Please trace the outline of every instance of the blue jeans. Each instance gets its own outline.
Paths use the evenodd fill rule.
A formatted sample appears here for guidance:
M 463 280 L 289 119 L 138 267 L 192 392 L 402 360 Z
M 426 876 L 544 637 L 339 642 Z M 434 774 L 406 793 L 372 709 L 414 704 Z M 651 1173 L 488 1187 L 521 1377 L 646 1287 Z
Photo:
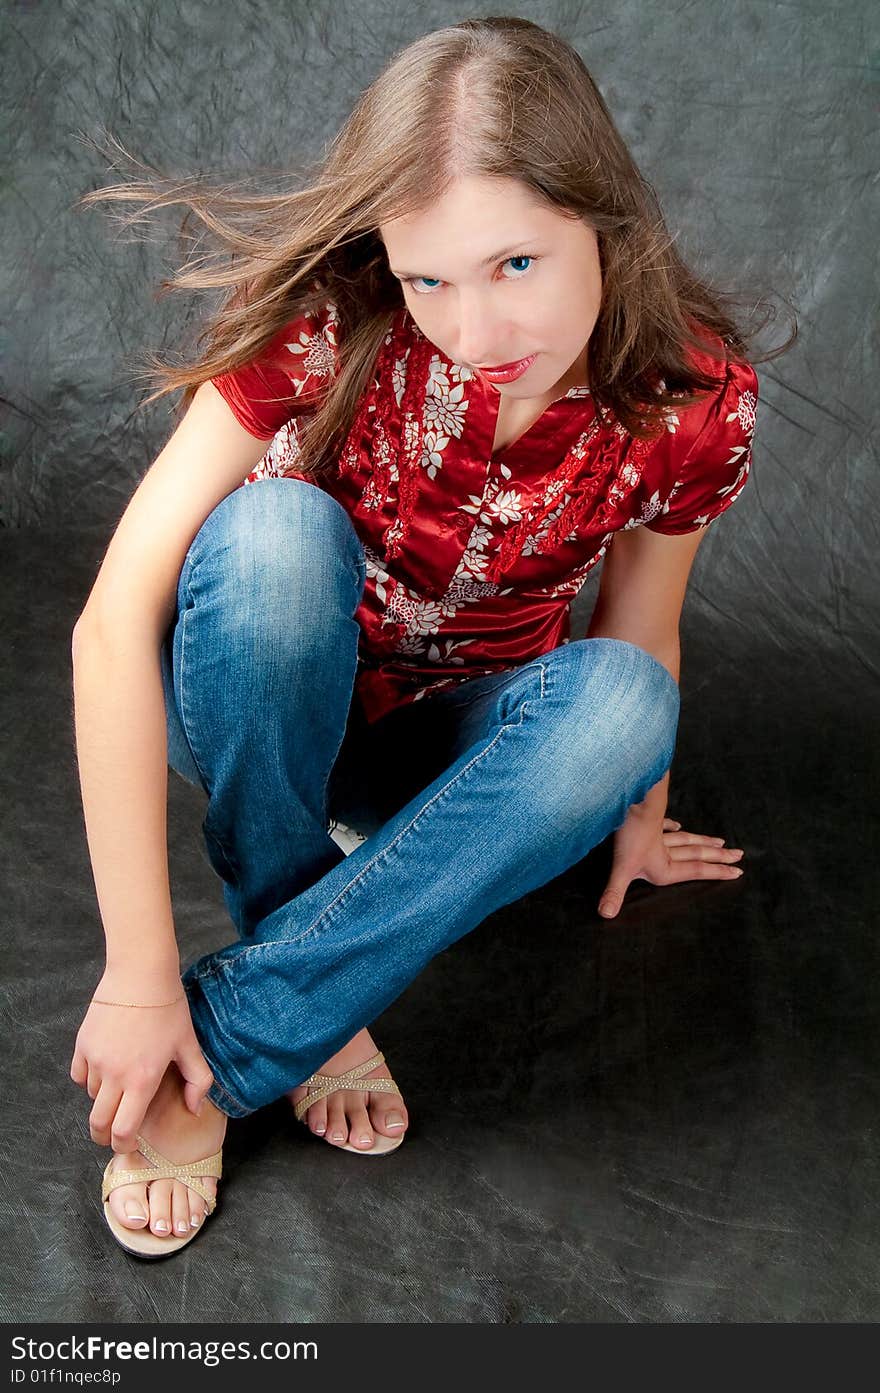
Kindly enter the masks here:
M 246 1116 L 304 1080 L 399 996 L 431 959 L 499 909 L 563 873 L 623 823 L 628 810 L 665 774 L 674 754 L 680 706 L 678 686 L 663 664 L 632 643 L 604 638 L 575 640 L 509 671 L 469 679 L 367 723 L 353 692 L 358 660 L 358 608 L 366 575 L 363 549 L 346 511 L 327 492 L 300 480 L 275 478 L 239 487 L 213 510 L 192 542 L 179 577 L 178 610 L 162 649 L 170 765 L 209 796 L 202 831 L 239 939 L 192 962 L 183 975 L 195 1032 L 215 1079 L 207 1095 L 226 1116 Z M 332 818 L 357 827 L 368 839 L 347 857 L 329 834 Z

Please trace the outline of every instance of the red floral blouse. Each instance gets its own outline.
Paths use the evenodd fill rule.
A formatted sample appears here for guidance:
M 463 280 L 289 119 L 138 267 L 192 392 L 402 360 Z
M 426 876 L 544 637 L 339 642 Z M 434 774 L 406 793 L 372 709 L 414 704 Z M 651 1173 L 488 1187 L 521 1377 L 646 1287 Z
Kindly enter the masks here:
M 748 478 L 757 400 L 757 377 L 752 367 L 695 355 L 695 362 L 718 380 L 718 389 L 683 411 L 667 411 L 665 429 L 653 440 L 638 441 L 617 423 L 599 425 L 588 387 L 575 387 L 553 402 L 524 434 L 493 456 L 492 447 L 500 395 L 477 374 L 451 361 L 421 333 L 405 306 L 397 310 L 338 461 L 337 473 L 319 484 L 345 507 L 366 554 L 365 591 L 356 616 L 361 630 L 356 688 L 368 721 L 464 679 L 516 666 L 570 641 L 570 604 L 617 531 L 642 526 L 675 536 L 695 530 L 727 511 Z M 315 407 L 338 365 L 338 314 L 330 301 L 320 311 L 292 320 L 253 363 L 212 379 L 245 429 L 271 444 L 242 487 L 268 476 L 298 476 L 297 422 Z

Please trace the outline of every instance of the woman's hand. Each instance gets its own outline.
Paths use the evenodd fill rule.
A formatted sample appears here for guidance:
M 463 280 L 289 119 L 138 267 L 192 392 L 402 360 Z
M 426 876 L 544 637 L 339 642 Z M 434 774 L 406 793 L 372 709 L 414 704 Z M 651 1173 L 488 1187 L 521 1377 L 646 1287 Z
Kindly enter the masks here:
M 185 1081 L 185 1103 L 195 1114 L 214 1079 L 198 1043 L 179 976 L 150 977 L 145 974 L 135 981 L 129 973 L 115 974 L 108 970 L 103 976 L 85 1016 L 76 1039 L 70 1074 L 74 1082 L 85 1087 L 94 1104 L 89 1117 L 91 1138 L 100 1145 L 109 1145 L 117 1152 L 137 1151 L 136 1137 L 148 1107 L 170 1062 L 174 1061 Z M 105 1002 L 172 1003 L 167 1005 L 115 1006 Z
M 606 918 L 616 917 L 631 881 L 640 878 L 656 885 L 666 885 L 694 879 L 737 879 L 742 873 L 740 868 L 731 864 L 743 855 L 742 849 L 725 849 L 724 839 L 682 831 L 680 823 L 663 816 L 658 819 L 656 810 L 647 809 L 644 803 L 630 806 L 626 822 L 615 832 L 612 871 L 599 905 L 599 913 Z

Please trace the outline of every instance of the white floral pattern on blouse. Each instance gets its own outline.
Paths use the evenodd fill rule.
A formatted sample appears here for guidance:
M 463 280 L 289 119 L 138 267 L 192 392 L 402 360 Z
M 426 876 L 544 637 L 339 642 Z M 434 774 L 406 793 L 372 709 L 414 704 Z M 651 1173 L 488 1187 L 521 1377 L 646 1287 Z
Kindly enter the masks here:
M 696 364 L 717 379 L 718 388 L 687 408 L 666 408 L 663 425 L 650 440 L 637 440 L 613 420 L 599 421 L 588 386 L 574 387 L 554 401 L 526 432 L 501 451 L 492 451 L 499 395 L 475 373 L 448 359 L 422 335 L 404 306 L 394 316 L 339 459 L 338 473 L 318 484 L 343 505 L 363 546 L 367 579 L 357 617 L 361 632 L 357 690 L 371 722 L 401 705 L 474 676 L 510 668 L 570 641 L 570 603 L 619 531 L 642 526 L 671 536 L 693 531 L 723 514 L 739 496 L 749 476 L 757 402 L 757 378 L 752 366 L 695 354 Z M 244 427 L 267 442 L 266 453 L 242 486 L 270 477 L 305 478 L 299 470 L 298 420 L 316 407 L 339 366 L 339 323 L 335 305 L 328 301 L 321 311 L 292 320 L 257 360 L 213 380 Z

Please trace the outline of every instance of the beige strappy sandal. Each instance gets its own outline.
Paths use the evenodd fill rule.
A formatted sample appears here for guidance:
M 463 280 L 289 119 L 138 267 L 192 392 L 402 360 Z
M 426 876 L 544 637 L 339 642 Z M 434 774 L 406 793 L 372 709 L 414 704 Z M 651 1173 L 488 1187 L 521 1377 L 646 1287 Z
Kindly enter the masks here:
M 178 1179 L 195 1191 L 205 1200 L 207 1207 L 206 1220 L 214 1211 L 217 1199 L 198 1181 L 197 1176 L 211 1176 L 219 1180 L 222 1174 L 222 1149 L 210 1157 L 182 1164 L 173 1163 L 152 1147 L 142 1136 L 137 1135 L 137 1148 L 153 1165 L 148 1169 L 126 1170 L 111 1170 L 115 1157 L 111 1157 L 104 1171 L 101 1194 L 106 1222 L 117 1240 L 126 1251 L 140 1257 L 157 1258 L 172 1254 L 190 1242 L 203 1230 L 204 1222 L 185 1236 L 160 1236 L 147 1229 L 138 1230 L 125 1227 L 111 1211 L 108 1200 L 110 1193 L 121 1185 L 136 1183 L 146 1183 L 167 1178 Z
M 294 1116 L 306 1126 L 305 1115 L 315 1102 L 335 1092 L 347 1089 L 356 1089 L 368 1092 L 401 1092 L 393 1079 L 380 1077 L 366 1079 L 362 1077 L 385 1060 L 384 1054 L 380 1051 L 374 1056 L 341 1076 L 315 1073 L 303 1083 L 317 1091 L 305 1094 L 294 1106 Z M 374 1145 L 367 1150 L 356 1147 L 347 1142 L 337 1147 L 364 1156 L 384 1155 L 398 1148 L 405 1137 L 405 1131 L 396 1139 L 374 1131 Z

